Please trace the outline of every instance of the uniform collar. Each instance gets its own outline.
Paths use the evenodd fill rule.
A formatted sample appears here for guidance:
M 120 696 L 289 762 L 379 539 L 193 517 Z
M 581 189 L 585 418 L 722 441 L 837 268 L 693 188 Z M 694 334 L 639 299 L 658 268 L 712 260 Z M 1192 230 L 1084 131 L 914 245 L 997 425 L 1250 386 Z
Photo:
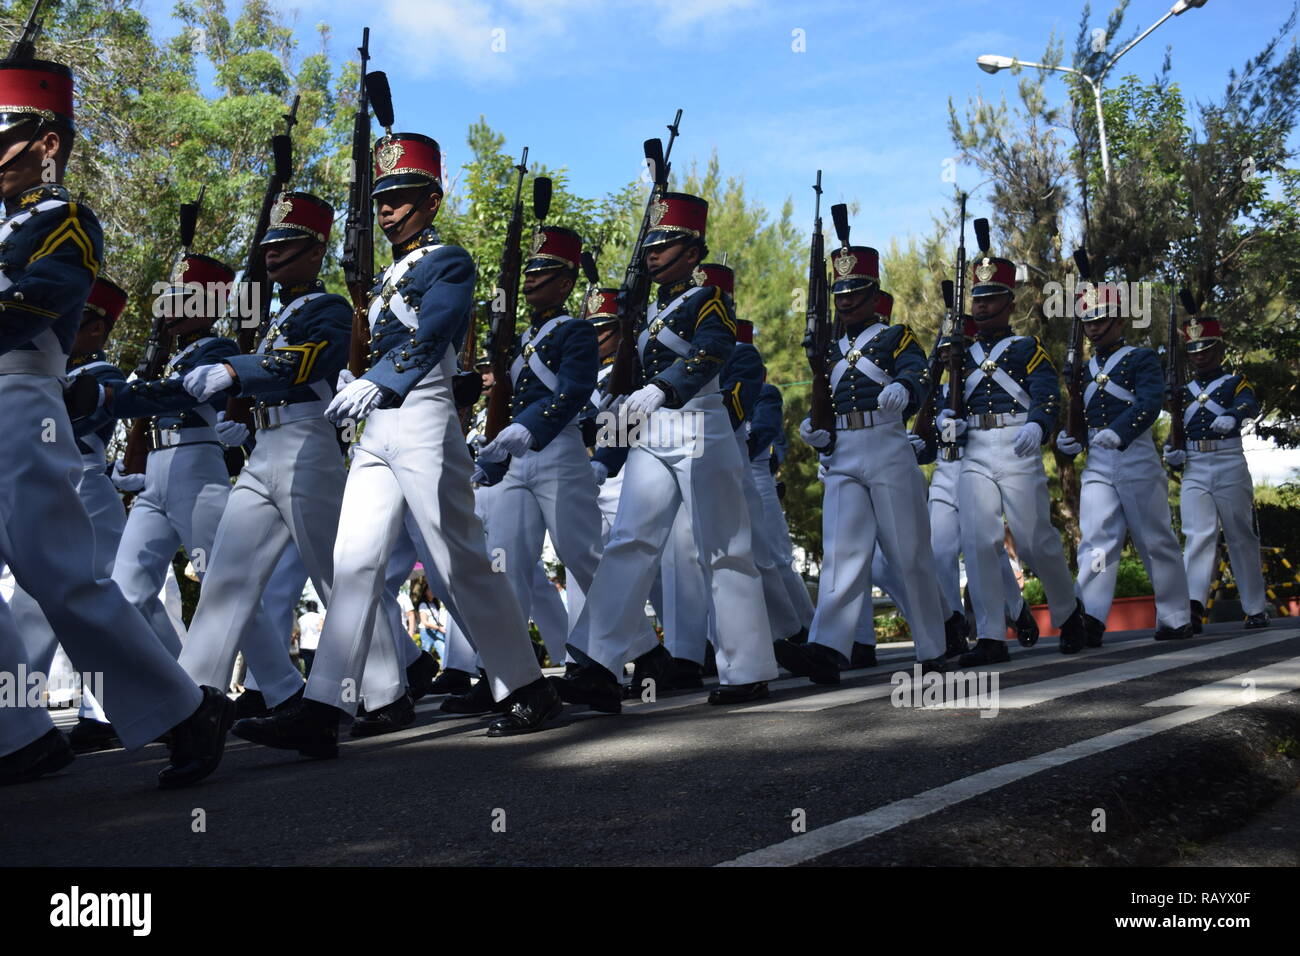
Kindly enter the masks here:
M 1191 376 L 1200 381 L 1207 382 L 1212 382 L 1226 373 L 1224 366 L 1221 362 L 1219 365 L 1204 372 L 1193 371 Z
M 290 304 L 305 295 L 313 293 L 323 293 L 325 289 L 324 283 L 319 278 L 286 286 L 282 285 L 278 287 L 277 295 L 282 308 Z
M 1122 335 L 1118 339 L 1106 346 L 1097 347 L 1093 352 L 1099 359 L 1108 357 L 1119 349 L 1125 346 L 1125 339 Z
M 850 340 L 854 339 L 865 330 L 873 325 L 881 324 L 880 319 L 874 319 L 860 321 L 851 325 L 847 324 L 844 325 L 844 332 Z
M 13 209 L 15 213 L 26 211 L 42 201 L 53 199 L 70 202 L 70 195 L 68 191 L 62 184 L 54 183 L 44 183 L 25 191 L 16 198 Z
M 978 339 L 984 343 L 994 343 L 1015 334 L 1009 325 L 1000 328 L 985 330 L 982 329 L 978 330 Z
M 617 355 L 617 351 L 605 357 L 600 359 L 599 366 L 602 368 L 611 365 L 615 362 Z
M 177 338 L 176 349 L 184 349 L 200 339 L 211 335 L 211 326 L 198 329 L 188 332 Z
M 532 313 L 531 322 L 534 326 L 539 326 L 553 318 L 566 313 L 563 305 L 557 305 L 541 310 L 536 310 Z
M 421 247 L 436 244 L 440 241 L 436 230 L 431 224 L 421 232 L 400 244 L 394 244 L 392 248 L 394 261 L 398 261 L 406 255 Z
M 689 275 L 671 284 L 659 285 L 657 300 L 660 306 L 665 305 L 690 289 L 694 285 L 694 281 Z
M 68 371 L 77 368 L 95 361 L 106 361 L 106 354 L 101 350 L 94 351 L 72 356 L 68 359 L 67 367 Z

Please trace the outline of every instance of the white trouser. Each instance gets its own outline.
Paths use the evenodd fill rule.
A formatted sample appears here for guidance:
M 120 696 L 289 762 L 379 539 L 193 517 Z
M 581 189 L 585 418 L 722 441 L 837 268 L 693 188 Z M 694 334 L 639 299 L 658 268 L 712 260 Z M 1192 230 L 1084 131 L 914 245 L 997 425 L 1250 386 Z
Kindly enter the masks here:
M 106 473 L 104 459 L 98 454 L 83 457 L 83 468 L 78 493 L 94 528 L 94 574 L 97 579 L 110 577 L 116 552 L 126 517 L 121 497 Z M 59 645 L 55 633 L 34 599 L 20 588 L 16 587 L 11 604 L 14 622 L 24 643 L 30 665 L 49 675 Z M 100 721 L 108 721 L 102 707 L 89 688 L 83 686 L 79 715 Z
M 716 638 L 716 628 L 706 574 L 701 563 L 688 512 L 684 506 L 678 509 L 660 564 L 660 597 L 661 623 L 665 647 L 673 657 L 689 660 L 702 665 L 705 661 L 708 643 Z
M 488 549 L 495 564 L 503 570 L 522 607 L 531 606 L 538 566 L 547 532 L 566 573 L 566 578 L 579 586 L 569 594 L 566 633 L 541 632 L 552 662 L 563 661 L 568 634 L 574 631 L 576 643 L 586 643 L 580 632 L 581 611 L 601 556 L 601 519 L 597 504 L 597 487 L 578 425 L 570 423 L 544 448 L 514 457 L 492 500 L 487 529 Z
M 741 477 L 751 530 L 753 559 L 762 581 L 765 603 L 773 636 L 781 638 L 795 636 L 804 627 L 779 569 L 780 557 L 772 547 L 763 504 L 752 470 L 748 465 L 747 429 L 742 426 L 734 432 L 741 464 Z
M 552 655 L 552 662 L 558 664 L 564 660 L 566 638 L 569 628 L 569 616 L 568 603 L 572 603 L 576 597 L 580 604 L 585 603 L 585 593 L 573 578 L 567 576 L 563 596 L 548 574 L 543 562 L 539 559 L 534 566 L 531 591 L 528 601 L 522 602 L 525 616 L 534 622 L 548 650 L 557 645 L 558 656 Z
M 770 451 L 751 461 L 749 467 L 763 507 L 763 520 L 757 527 L 759 532 L 765 536 L 801 627 L 810 627 L 815 611 L 807 586 L 800 575 L 794 568 L 793 550 L 788 526 L 776 489 L 776 482 L 769 465 L 770 455 Z
M 1060 535 L 1050 520 L 1050 506 L 1046 476 L 1039 450 L 1021 458 L 1012 450 L 1018 427 L 967 429 L 958 493 L 962 547 L 967 569 L 969 591 L 976 619 L 976 636 L 980 639 L 1004 640 L 1007 632 L 1004 611 L 1006 600 L 1001 568 L 1005 557 L 1005 529 L 1009 527 L 1021 558 L 1041 580 L 1049 604 L 1052 626 L 1059 628 L 1076 606 L 1074 581 L 1065 559 Z
M 475 514 L 470 481 L 471 462 L 443 366 L 410 392 L 399 407 L 370 412 L 347 476 L 334 554 L 338 593 L 330 604 L 305 696 L 355 714 L 357 682 L 368 653 L 390 553 L 403 524 L 406 507 L 429 553 L 428 565 L 448 587 L 448 609 L 474 637 L 497 700 L 541 677 L 517 599 L 510 589 L 499 587 L 488 557 L 481 523 Z
M 897 599 L 902 609 L 914 611 L 909 621 L 918 662 L 943 656 L 945 648 L 943 617 L 935 579 L 923 480 L 900 420 L 866 428 L 838 431 L 835 448 L 827 463 L 823 512 L 824 561 L 822 566 L 817 607 L 809 640 L 835 649 L 848 661 L 863 613 L 870 613 L 873 556 L 878 546 L 899 575 Z
M 910 615 L 905 604 L 906 596 L 903 584 L 893 567 L 885 557 L 883 548 L 876 547 L 871 560 L 871 586 L 884 592 L 894 603 L 898 613 L 906 619 L 910 620 Z M 863 605 L 863 610 L 854 638 L 854 643 L 876 645 L 876 639 L 874 625 L 874 597 L 868 592 Z M 947 613 L 945 608 L 944 619 L 946 620 Z
M 1119 564 L 1126 534 L 1130 534 L 1152 581 L 1159 625 L 1177 628 L 1191 621 L 1187 578 L 1169 510 L 1167 477 L 1149 432 L 1139 436 L 1124 450 L 1090 447 L 1081 478 L 1080 513 L 1080 541 L 1078 551 L 1078 588 L 1087 614 L 1105 624 L 1113 600 Z
M 282 553 L 262 593 L 262 604 L 273 627 L 274 636 L 283 644 L 285 656 L 289 656 L 293 630 L 298 614 L 298 607 L 309 575 L 292 539 Z M 245 676 L 244 685 L 247 690 L 261 691 L 254 671 L 250 667 Z
M 138 749 L 186 718 L 200 705 L 201 693 L 151 631 L 147 623 L 110 580 L 96 576 L 94 530 L 77 490 L 84 470 L 63 401 L 58 378 L 32 374 L 4 374 L 0 376 L 0 403 L 17 411 L 7 429 L 9 449 L 0 459 L 0 559 L 12 568 L 16 583 L 36 600 L 78 672 L 102 675 L 102 704 L 125 746 Z M 24 708 L 0 708 L 0 756 L 19 749 L 49 730 L 49 714 Z M 0 623 L 0 669 L 13 674 L 27 656 L 8 612 Z
M 623 482 L 624 472 L 621 468 L 618 474 L 610 476 L 598 487 L 597 504 L 600 511 L 602 524 L 602 545 L 607 542 L 617 514 Z
M 138 607 L 154 627 L 158 640 L 177 657 L 182 648 L 158 595 L 178 547 L 184 547 L 201 582 L 213 561 L 218 527 L 231 492 L 231 483 L 220 444 L 201 443 L 158 449 L 148 453 L 145 489 L 134 499 L 121 539 L 112 574 L 126 598 Z M 269 634 L 271 627 L 255 598 L 256 627 L 261 634 Z M 228 667 L 224 674 L 201 682 L 223 688 L 230 671 Z M 255 524 L 247 530 L 255 540 L 262 529 Z M 278 547 L 265 570 L 268 575 L 280 551 Z
M 1252 481 L 1242 449 L 1235 443 L 1230 447 L 1208 452 L 1188 451 L 1182 479 L 1180 512 L 1186 547 L 1184 558 L 1191 599 L 1205 604 L 1215 569 L 1218 527 L 1222 523 L 1234 580 L 1246 615 L 1265 612 L 1266 594 L 1262 571 L 1259 537 L 1255 526 Z
M 644 606 L 679 508 L 686 507 L 702 562 L 708 573 L 717 623 L 717 662 L 721 684 L 736 685 L 774 679 L 778 674 L 764 602 L 762 583 L 752 557 L 750 528 L 741 479 L 742 466 L 729 420 L 715 385 L 677 410 L 660 409 L 653 413 L 639 443 L 629 450 L 617 515 L 584 610 L 590 618 L 588 657 L 618 675 L 627 661 L 652 649 L 657 640 L 645 622 Z
M 263 609 L 262 596 L 283 552 L 292 542 L 318 594 L 328 609 L 332 576 L 331 553 L 346 473 L 331 424 L 314 417 L 259 431 L 256 445 L 234 487 L 217 530 L 199 600 L 179 661 L 198 683 L 225 687 L 238 651 L 243 651 L 249 669 L 257 675 L 257 685 L 270 706 L 281 702 L 302 687 L 302 674 L 292 665 L 284 641 Z
M 478 654 L 472 641 L 454 616 L 449 612 L 448 616 L 446 646 L 446 656 L 442 666 L 448 669 L 458 670 L 473 674 L 482 666 Z M 499 482 L 491 486 L 483 485 L 473 487 L 475 515 L 479 518 L 483 528 L 486 542 L 493 503 L 500 486 Z M 521 606 L 521 610 L 527 620 L 528 610 Z

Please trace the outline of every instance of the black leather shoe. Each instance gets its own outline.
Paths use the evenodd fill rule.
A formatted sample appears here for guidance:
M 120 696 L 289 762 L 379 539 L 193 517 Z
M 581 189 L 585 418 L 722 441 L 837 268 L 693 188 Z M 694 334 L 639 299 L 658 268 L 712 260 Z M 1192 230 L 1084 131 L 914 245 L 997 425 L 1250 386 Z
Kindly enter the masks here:
M 30 781 L 59 770 L 73 761 L 74 754 L 66 736 L 56 728 L 51 728 L 45 734 L 21 748 L 0 758 L 0 785 L 15 784 Z
M 826 685 L 838 685 L 840 681 L 840 673 L 841 667 L 838 653 L 832 649 L 817 643 L 796 644 L 783 640 L 774 641 L 773 649 L 778 663 L 792 674 L 809 678 L 814 683 Z
M 961 656 L 958 663 L 963 666 L 979 666 L 998 663 L 1008 662 L 1010 658 L 1006 640 L 978 639 L 974 648 Z
M 1086 641 L 1086 636 L 1084 620 L 1086 616 L 1081 602 L 1076 598 L 1076 607 L 1062 624 L 1060 630 L 1059 649 L 1062 654 L 1076 654 L 1084 648 Z
M 786 639 L 791 643 L 798 644 L 803 644 L 807 643 L 809 632 L 807 628 L 801 628 L 798 632 Z
M 319 759 L 335 758 L 338 754 L 338 724 L 343 711 L 315 700 L 303 700 L 299 705 L 266 717 L 241 720 L 234 725 L 232 733 L 239 738 L 273 748 L 297 750 L 301 755 Z
M 443 670 L 432 682 L 427 693 L 431 695 L 448 694 L 461 694 L 468 693 L 472 687 L 471 674 L 462 670 L 449 668 Z
M 416 701 L 433 692 L 432 688 L 440 668 L 438 661 L 428 652 L 422 650 L 418 658 L 405 669 L 407 688 L 407 693 L 411 695 L 412 702 Z
M 968 631 L 968 627 L 964 614 L 955 611 L 944 623 L 946 648 L 945 657 L 954 657 L 966 653 L 969 649 L 966 635 Z
M 712 644 L 706 644 L 706 650 L 705 659 L 703 667 L 703 675 L 706 677 L 718 677 L 718 672 L 716 662 L 716 654 Z
M 556 690 L 547 678 L 543 677 L 509 694 L 503 702 L 507 707 L 506 713 L 492 722 L 487 731 L 488 737 L 500 737 L 530 733 L 541 729 L 544 724 L 557 718 L 563 710 L 563 704 Z
M 673 658 L 673 666 L 670 678 L 672 687 L 677 690 L 698 689 L 703 688 L 703 666 L 689 659 L 683 658 Z
M 158 773 L 158 785 L 160 789 L 175 789 L 191 785 L 212 773 L 220 763 L 224 751 L 227 735 L 234 720 L 235 703 L 217 688 L 201 685 L 202 702 L 190 717 L 173 727 L 169 764 Z
M 927 660 L 920 661 L 922 675 L 929 673 L 945 673 L 947 669 L 947 658 L 942 656 Z
M 1188 639 L 1192 637 L 1194 632 L 1193 628 L 1190 622 L 1187 624 L 1176 628 L 1166 625 L 1158 626 L 1154 634 L 1154 639 L 1158 641 Z
M 235 701 L 235 720 L 265 716 L 270 713 L 270 708 L 261 692 L 256 690 L 245 690 Z
M 1106 628 L 1103 622 L 1090 615 L 1084 614 L 1084 621 L 1085 645 L 1090 648 L 1100 648 L 1103 644 L 1103 638 Z
M 712 705 L 722 705 L 733 704 L 765 699 L 771 695 L 766 680 L 738 685 L 721 685 L 713 689 L 708 696 L 708 703 Z
M 374 711 L 368 711 L 363 715 L 359 714 L 352 726 L 350 733 L 351 737 L 370 737 L 398 731 L 410 725 L 415 719 L 414 703 L 408 690 L 392 702 Z
M 645 689 L 647 680 L 653 681 L 656 697 L 673 689 L 672 677 L 674 670 L 674 659 L 662 644 L 658 645 L 635 659 L 632 679 L 623 692 L 624 699 L 638 699 Z
M 1018 642 L 1025 647 L 1033 647 L 1039 639 L 1040 631 L 1027 602 L 1022 604 L 1022 608 L 1014 624 Z
M 876 649 L 875 645 L 855 642 L 852 648 L 850 658 L 849 669 L 871 668 L 877 666 Z
M 1252 629 L 1267 628 L 1271 625 L 1266 612 L 1261 612 L 1256 614 L 1250 615 L 1246 618 L 1244 625 L 1245 629 Z
M 575 675 L 581 667 L 577 662 L 570 661 L 564 665 L 565 671 L 563 675 L 565 679 L 569 678 Z
M 1194 635 L 1202 633 L 1204 621 L 1206 614 L 1204 606 L 1198 601 L 1194 600 L 1190 602 L 1191 616 L 1191 621 Z
M 120 747 L 121 743 L 111 724 L 90 718 L 79 717 L 77 723 L 68 734 L 68 741 L 74 754 L 89 753 Z
M 552 677 L 548 679 L 563 702 L 573 704 L 583 704 L 599 712 L 615 714 L 621 713 L 622 687 L 614 674 L 601 665 L 593 663 L 579 667 L 572 677 Z
M 448 696 L 440 705 L 441 712 L 462 715 L 479 715 L 491 712 L 497 704 L 491 693 L 489 682 L 484 674 L 467 693 Z

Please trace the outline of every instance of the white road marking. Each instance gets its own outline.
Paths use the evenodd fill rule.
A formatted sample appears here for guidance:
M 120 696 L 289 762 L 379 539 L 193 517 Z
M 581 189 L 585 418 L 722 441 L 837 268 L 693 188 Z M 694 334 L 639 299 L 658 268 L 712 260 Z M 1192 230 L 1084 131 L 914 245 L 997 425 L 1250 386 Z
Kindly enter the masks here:
M 1146 703 L 1144 707 L 1187 707 L 1206 706 L 1229 707 L 1264 700 L 1289 691 L 1300 683 L 1300 656 L 1267 665 L 1251 671 L 1154 701 Z
M 1219 703 L 1192 706 L 1019 761 L 996 767 L 826 826 L 718 864 L 722 866 L 778 866 L 804 863 L 1043 771 L 1153 736 L 1159 733 L 1211 717 L 1247 703 L 1241 695 L 1241 680 L 1267 670 L 1267 690 L 1255 699 L 1300 689 L 1300 658 L 1293 659 L 1186 692 L 1191 695 L 1234 684 L 1237 692 L 1230 699 L 1214 691 L 1214 697 Z M 1164 700 L 1177 700 L 1182 694 Z

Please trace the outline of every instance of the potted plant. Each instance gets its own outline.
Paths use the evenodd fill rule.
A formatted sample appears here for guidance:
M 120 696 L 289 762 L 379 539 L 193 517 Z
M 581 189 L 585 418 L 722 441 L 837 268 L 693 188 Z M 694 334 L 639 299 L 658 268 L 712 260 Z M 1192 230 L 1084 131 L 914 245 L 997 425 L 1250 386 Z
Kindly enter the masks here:
M 1155 601 L 1149 576 L 1141 560 L 1135 555 L 1125 552 L 1121 557 L 1117 571 L 1115 594 L 1106 623 L 1107 632 L 1113 632 L 1154 629 L 1156 625 Z M 1041 583 L 1037 578 L 1026 576 L 1023 594 L 1039 627 L 1041 636 L 1056 636 L 1060 632 L 1051 626 L 1050 615 Z

